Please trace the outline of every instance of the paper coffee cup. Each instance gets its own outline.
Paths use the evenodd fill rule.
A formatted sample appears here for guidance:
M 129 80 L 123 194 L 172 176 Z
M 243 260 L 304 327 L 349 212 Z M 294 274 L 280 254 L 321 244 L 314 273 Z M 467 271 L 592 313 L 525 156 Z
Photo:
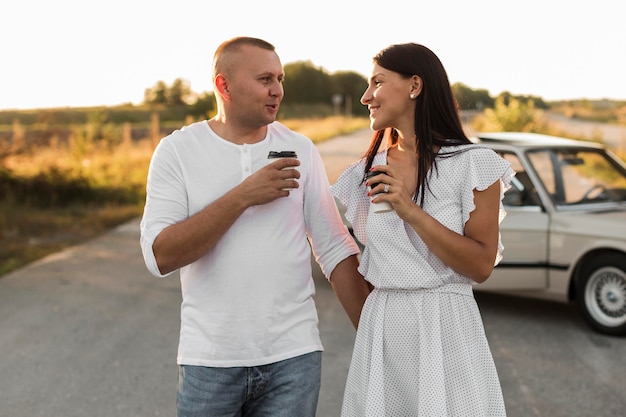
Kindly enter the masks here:
M 383 213 L 393 211 L 391 204 L 385 201 L 385 202 L 372 203 L 374 213 Z M 379 171 L 372 171 L 367 174 L 366 178 L 368 179 L 375 176 L 384 173 Z M 368 186 L 368 191 L 371 192 L 372 188 L 374 188 L 380 183 L 373 183 Z M 381 193 L 374 195 L 370 196 L 370 201 L 377 197 Z
M 270 164 L 274 162 L 279 159 L 286 158 L 298 158 L 297 153 L 294 151 L 270 151 L 268 154 L 267 159 L 267 163 Z M 293 188 L 285 188 L 282 190 L 293 190 Z M 293 169 L 296 167 L 288 167 L 286 168 L 282 168 L 285 169 Z

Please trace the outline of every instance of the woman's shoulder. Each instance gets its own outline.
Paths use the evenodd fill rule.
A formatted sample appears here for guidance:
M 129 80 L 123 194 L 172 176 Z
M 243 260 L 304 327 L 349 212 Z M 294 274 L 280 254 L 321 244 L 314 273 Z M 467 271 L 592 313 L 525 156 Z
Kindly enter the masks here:
M 482 144 L 470 143 L 462 144 L 446 145 L 442 146 L 439 153 L 446 152 L 451 153 L 449 152 L 460 153 L 468 151 L 485 150 L 492 150 L 486 146 Z
M 490 185 L 499 178 L 502 179 L 506 187 L 508 187 L 512 171 L 509 162 L 492 149 L 484 145 L 478 144 L 470 144 L 447 147 L 442 147 L 438 156 L 437 167 L 449 177 L 453 177 L 462 176 L 467 183 L 472 183 L 472 188 L 484 189 L 486 185 Z
M 351 178 L 355 176 L 363 176 L 365 169 L 365 159 L 362 158 L 351 163 L 345 168 L 340 177 L 344 178 Z
M 492 159 L 500 158 L 495 151 L 488 147 L 483 145 L 470 143 L 470 144 L 443 146 L 441 147 L 437 155 L 437 159 L 444 160 L 452 157 L 452 163 L 458 163 L 460 158 L 470 161 L 474 161 L 484 159 Z
M 350 172 L 351 173 L 355 172 L 362 176 L 364 175 L 365 171 L 366 162 L 366 158 L 363 157 L 351 163 L 344 171 L 344 173 Z M 377 165 L 383 165 L 387 164 L 387 150 L 380 150 L 375 156 L 372 163 L 372 166 Z

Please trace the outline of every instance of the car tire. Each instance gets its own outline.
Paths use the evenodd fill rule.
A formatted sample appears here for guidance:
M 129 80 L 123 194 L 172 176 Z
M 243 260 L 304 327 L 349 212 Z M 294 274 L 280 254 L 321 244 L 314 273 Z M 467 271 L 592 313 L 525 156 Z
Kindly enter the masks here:
M 577 304 L 584 318 L 594 330 L 604 334 L 615 335 L 626 335 L 626 256 L 618 254 L 603 254 L 594 257 L 582 266 L 576 293 Z

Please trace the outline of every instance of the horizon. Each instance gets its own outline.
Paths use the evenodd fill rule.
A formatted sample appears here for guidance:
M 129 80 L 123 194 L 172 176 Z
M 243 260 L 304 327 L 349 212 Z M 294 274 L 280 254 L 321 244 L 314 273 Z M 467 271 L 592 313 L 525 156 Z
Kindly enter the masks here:
M 128 106 L 137 107 L 147 106 L 143 102 L 137 103 L 126 102 L 125 103 L 94 105 L 76 106 L 65 105 L 65 106 L 42 107 L 26 108 L 0 108 L 0 112 L 18 112 L 41 111 L 66 110 L 84 110 L 102 108 L 112 108 Z M 532 94 L 520 94 L 515 96 L 530 96 L 543 99 L 545 103 L 576 102 L 584 101 L 594 103 L 604 102 L 619 103 L 626 103 L 626 99 L 618 99 L 604 98 L 590 99 L 585 97 L 565 99 L 546 100 L 539 96 Z M 473 91 L 481 89 L 480 87 L 475 88 L 471 87 Z M 496 98 L 498 95 L 491 94 L 492 98 Z
M 626 101 L 626 84 L 622 81 L 626 68 L 626 26 L 622 23 L 626 5 L 608 0 L 599 0 L 591 7 L 583 1 L 549 2 L 530 0 L 514 7 L 495 0 L 452 0 L 408 6 L 401 0 L 345 2 L 319 0 L 311 7 L 296 11 L 292 3 L 280 0 L 268 5 L 246 0 L 234 1 L 216 6 L 200 0 L 181 0 L 174 6 L 163 0 L 149 3 L 112 0 L 98 10 L 98 19 L 94 20 L 91 5 L 75 0 L 59 0 L 53 3 L 42 0 L 26 0 L 0 6 L 7 22 L 0 27 L 0 36 L 7 40 L 3 56 L 7 58 L 0 74 L 0 110 L 23 110 L 92 107 L 112 107 L 126 104 L 141 105 L 145 90 L 162 81 L 169 85 L 177 78 L 186 80 L 195 94 L 211 91 L 210 70 L 213 52 L 223 40 L 240 35 L 260 37 L 274 44 L 283 64 L 306 61 L 329 72 L 354 71 L 368 78 L 371 68 L 371 58 L 382 48 L 395 43 L 414 42 L 423 44 L 433 50 L 445 67 L 451 84 L 459 82 L 474 90 L 486 89 L 493 98 L 505 91 L 517 96 L 536 96 L 546 101 L 595 100 Z

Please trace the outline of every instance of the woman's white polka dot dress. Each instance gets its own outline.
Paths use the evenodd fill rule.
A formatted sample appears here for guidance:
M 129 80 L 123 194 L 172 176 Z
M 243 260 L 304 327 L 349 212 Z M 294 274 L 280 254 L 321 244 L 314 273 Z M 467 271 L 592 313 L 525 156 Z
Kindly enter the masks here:
M 408 226 L 393 212 L 373 213 L 365 185 L 361 184 L 365 162 L 361 160 L 348 167 L 332 187 L 333 193 L 347 208 L 346 217 L 352 224 L 355 235 L 365 246 L 359 270 L 376 288 L 367 299 L 361 316 L 344 395 L 341 417 L 490 416 L 506 416 L 505 408 L 497 373 L 485 334 L 481 317 L 472 292 L 474 281 L 455 272 L 440 261 L 427 247 L 412 228 Z M 424 209 L 448 228 L 462 234 L 464 225 L 474 208 L 473 189 L 483 190 L 496 181 L 502 181 L 502 195 L 509 186 L 513 173 L 508 162 L 487 148 L 470 145 L 463 147 L 443 147 L 429 179 L 431 193 L 426 191 Z M 386 150 L 375 157 L 374 165 L 386 164 Z M 445 157 L 446 153 L 462 149 L 466 151 Z M 500 206 L 500 222 L 504 216 L 504 209 Z M 497 260 L 501 258 L 502 245 L 500 243 Z

